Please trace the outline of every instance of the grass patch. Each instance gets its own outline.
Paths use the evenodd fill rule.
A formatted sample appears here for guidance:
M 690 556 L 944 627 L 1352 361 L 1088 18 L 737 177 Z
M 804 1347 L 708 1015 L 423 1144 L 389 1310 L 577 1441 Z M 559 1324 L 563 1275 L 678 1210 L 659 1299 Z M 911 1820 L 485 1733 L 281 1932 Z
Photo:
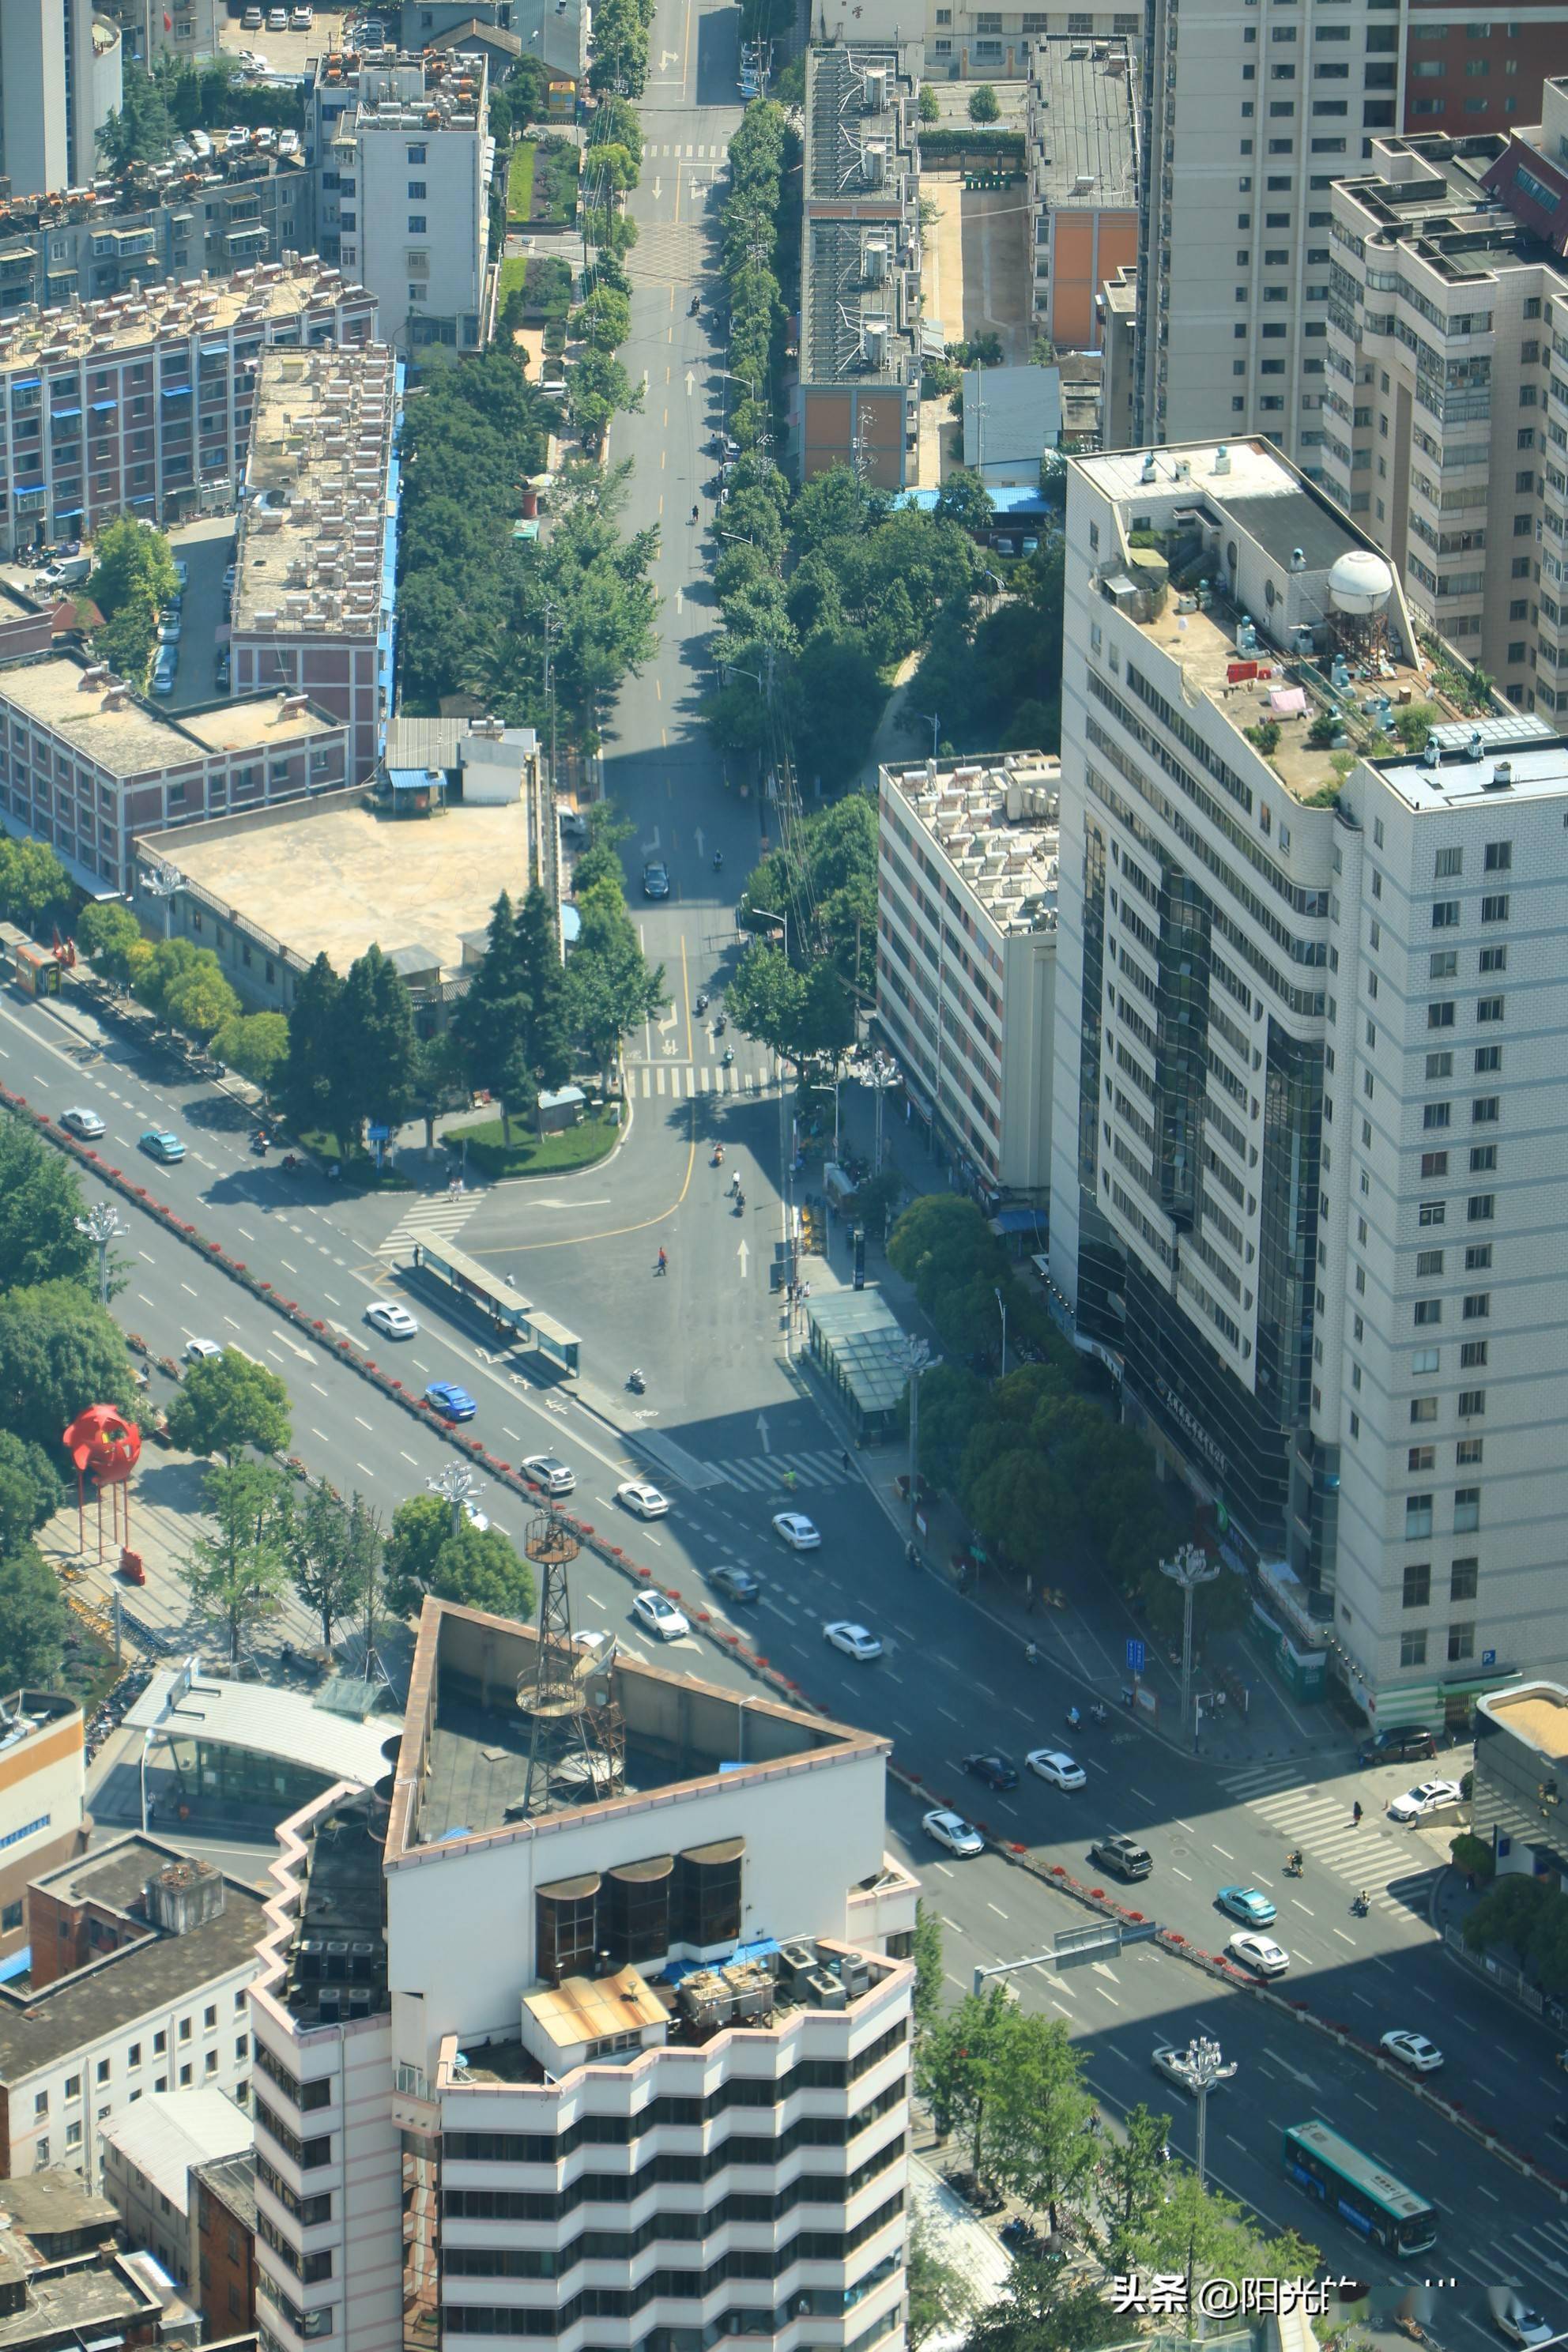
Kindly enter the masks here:
M 510 256 L 504 258 L 500 265 L 498 281 L 498 311 L 504 307 L 510 295 L 515 290 L 520 291 L 525 287 L 528 269 L 528 257 L 524 256 Z
M 508 179 L 508 215 L 511 221 L 524 225 L 530 217 L 537 149 L 531 141 L 523 140 L 516 143 L 511 150 Z
M 321 1131 L 307 1130 L 300 1133 L 298 1144 L 318 1162 L 321 1174 L 326 1174 L 335 1161 L 341 1163 L 342 1182 L 359 1190 L 401 1192 L 415 1190 L 414 1185 L 389 1162 L 378 1169 L 372 1155 L 362 1148 L 340 1155 L 336 1139 Z
M 491 1180 L 522 1175 L 553 1173 L 590 1167 L 609 1155 L 620 1135 L 621 1128 L 605 1111 L 588 1114 L 576 1127 L 542 1138 L 525 1129 L 523 1121 L 514 1121 L 511 1145 L 506 1145 L 502 1123 L 498 1118 L 460 1129 L 447 1130 L 441 1139 L 447 1150 L 459 1160 L 466 1142 L 469 1166 Z
M 552 133 L 537 143 L 545 203 L 542 218 L 551 226 L 567 226 L 576 218 L 581 152 L 574 142 Z

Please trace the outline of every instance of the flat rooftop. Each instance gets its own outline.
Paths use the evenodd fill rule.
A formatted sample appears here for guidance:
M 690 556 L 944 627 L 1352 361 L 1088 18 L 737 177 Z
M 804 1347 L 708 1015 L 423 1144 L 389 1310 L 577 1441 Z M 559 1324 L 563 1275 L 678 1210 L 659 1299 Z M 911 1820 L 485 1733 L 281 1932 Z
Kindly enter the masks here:
M 158 2298 L 136 2273 L 127 2257 L 116 2255 L 106 2260 L 77 2258 L 26 2273 L 25 2301 L 20 2308 L 0 2315 L 0 2346 L 25 2346 L 39 2340 L 86 2345 L 106 2335 L 120 2343 L 132 2326 L 142 2328 L 158 2319 L 162 2307 Z
M 1568 1761 L 1568 1690 L 1549 1684 L 1536 1684 L 1486 1696 L 1480 1703 L 1483 1713 L 1554 1761 Z
M 380 345 L 267 351 L 259 358 L 247 469 L 247 496 L 239 516 L 233 628 L 237 635 L 263 629 L 279 635 L 304 630 L 374 638 L 381 624 L 386 499 L 396 414 L 395 376 L 392 352 Z
M 82 358 L 109 359 L 167 340 L 185 341 L 253 324 L 258 331 L 354 294 L 368 302 L 369 294 L 313 257 L 256 266 L 222 279 L 174 280 L 70 310 L 49 310 L 30 320 L 17 315 L 0 323 L 0 372 L 14 375 Z
M 1068 36 L 1049 36 L 1032 44 L 1030 62 L 1030 121 L 1037 140 L 1030 159 L 1035 192 L 1055 210 L 1136 209 L 1138 204 L 1136 127 L 1137 77 L 1126 40 L 1099 41 Z
M 284 156 L 256 143 L 254 133 L 247 146 L 231 149 L 216 143 L 211 155 L 190 165 L 134 163 L 121 174 L 97 178 L 89 186 L 62 192 L 20 194 L 0 201 L 0 254 L 15 249 L 38 233 L 84 222 L 112 234 L 117 228 L 133 232 L 140 222 L 163 205 L 174 206 L 226 190 L 250 190 L 269 178 L 304 177 L 308 169 L 301 156 Z
M 488 65 L 482 58 L 383 52 L 378 58 L 357 61 L 353 52 L 329 54 L 318 68 L 318 85 L 329 89 L 336 80 L 357 97 L 357 108 L 345 114 L 336 135 L 341 140 L 347 134 L 351 115 L 355 131 L 378 129 L 473 131 L 479 127 Z
M 1375 757 L 1389 751 L 1393 713 L 1411 701 L 1434 705 L 1443 721 L 1461 716 L 1436 689 L 1419 653 L 1414 625 L 1394 569 L 1348 516 L 1265 440 L 1101 453 L 1070 461 L 1115 508 L 1119 547 L 1100 550 L 1095 577 L 1100 593 L 1176 664 L 1186 701 L 1205 700 L 1237 736 L 1267 727 L 1278 731 L 1271 749 L 1253 746 L 1297 800 L 1324 805 L 1339 794 L 1336 751 Z M 1384 588 L 1376 619 L 1361 625 L 1336 602 L 1329 576 L 1346 556 L 1372 568 Z M 1333 716 L 1338 740 L 1313 744 L 1308 736 L 1321 715 Z M 1147 570 L 1151 559 L 1169 564 L 1168 583 Z
M 1554 800 L 1568 796 L 1568 738 L 1553 735 L 1542 719 L 1523 713 L 1523 723 L 1489 720 L 1436 730 L 1421 758 L 1378 759 L 1371 763 L 1378 774 L 1417 813 L 1448 812 L 1481 803 L 1495 813 L 1520 800 Z
M 1004 934 L 1055 930 L 1058 913 L 1060 761 L 1057 757 L 1028 752 L 1006 754 L 995 762 L 934 763 L 880 770 L 882 790 L 898 799 L 926 833 L 936 852 Z
M 295 819 L 248 828 L 229 819 L 142 840 L 143 850 L 163 845 L 181 875 L 229 911 L 234 920 L 253 925 L 309 962 L 324 952 L 341 973 L 374 941 L 387 953 L 414 945 L 428 951 L 427 967 L 451 973 L 461 968 L 463 936 L 483 930 L 502 888 L 520 898 L 530 885 L 531 819 L 528 800 L 491 805 L 454 805 L 428 820 L 396 819 L 356 801 L 327 811 L 302 803 Z
M 270 695 L 225 701 L 173 719 L 131 692 L 110 697 L 107 673 L 79 656 L 54 655 L 20 660 L 0 669 L 0 703 L 57 734 L 85 758 L 120 777 L 186 766 L 214 753 L 300 743 L 341 729 L 342 723 L 324 713 Z
M 177 1846 L 133 1833 L 46 1875 L 37 1882 L 68 1904 L 92 1901 L 125 1914 L 147 1931 L 137 1940 L 35 1991 L 0 1985 L 0 2078 L 12 2086 L 73 2051 L 91 2047 L 155 2011 L 163 2011 L 252 1960 L 265 1925 L 263 1896 L 242 1881 L 223 1873 L 223 1909 L 178 1934 L 153 1927 L 141 1907 L 146 1883 L 167 1866 L 184 1861 Z

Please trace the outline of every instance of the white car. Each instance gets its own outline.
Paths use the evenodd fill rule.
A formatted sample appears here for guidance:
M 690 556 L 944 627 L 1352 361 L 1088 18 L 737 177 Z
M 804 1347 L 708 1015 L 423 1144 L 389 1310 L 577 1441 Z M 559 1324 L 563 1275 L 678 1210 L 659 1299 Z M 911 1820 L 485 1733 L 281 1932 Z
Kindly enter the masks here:
M 1028 1753 L 1026 1759 L 1027 1767 L 1045 1780 L 1063 1790 L 1081 1790 L 1087 1782 L 1087 1773 L 1070 1756 L 1061 1751 L 1039 1749 Z
M 377 1301 L 366 1309 L 365 1320 L 387 1338 L 399 1340 L 410 1339 L 416 1335 L 418 1328 L 416 1318 L 402 1305 L 388 1301 Z
M 646 1481 L 626 1481 L 616 1489 L 616 1499 L 626 1508 L 644 1519 L 661 1517 L 668 1515 L 669 1508 L 668 1501 L 657 1487 Z
M 67 1109 L 61 1116 L 59 1124 L 65 1129 L 80 1139 L 96 1139 L 102 1138 L 106 1131 L 105 1123 L 101 1117 L 93 1110 L 84 1108 L 72 1108 Z
M 291 128 L 286 128 L 279 133 L 278 150 L 280 157 L 298 156 L 301 152 L 301 143 L 299 132 Z
M 208 1339 L 195 1336 L 187 1341 L 184 1353 L 187 1361 L 197 1362 L 222 1356 L 224 1350 L 221 1345 Z
M 224 143 L 226 151 L 236 151 L 250 144 L 250 132 L 247 127 L 237 124 L 229 126 L 226 131 Z
M 521 1465 L 524 1473 L 552 1496 L 571 1494 L 576 1487 L 575 1473 L 566 1465 L 552 1455 L 540 1454 L 527 1458 Z
M 1534 2347 L 1552 2340 L 1557 2333 L 1540 2313 L 1516 2300 L 1504 2305 L 1496 2315 L 1498 2328 L 1510 2341 L 1522 2347 Z
M 1430 2073 L 1443 2067 L 1443 2053 L 1426 2037 L 1413 2031 L 1394 2028 L 1380 2036 L 1380 2047 L 1399 2062 L 1418 2073 Z
M 984 1853 L 984 1841 L 980 1832 L 959 1814 L 945 1809 L 934 1809 L 922 1816 L 922 1828 L 933 1841 L 959 1858 L 970 1858 Z
M 846 1621 L 835 1621 L 823 1625 L 823 1634 L 826 1641 L 845 1654 L 860 1663 L 869 1662 L 883 1655 L 883 1645 L 880 1640 L 861 1625 Z
M 773 1516 L 772 1523 L 773 1528 L 786 1544 L 797 1551 L 817 1549 L 821 1547 L 821 1535 L 810 1518 L 797 1513 L 784 1512 Z
M 648 1628 L 665 1641 L 678 1639 L 690 1633 L 689 1623 L 685 1614 L 661 1593 L 652 1591 L 637 1592 L 633 1601 L 633 1612 Z
M 479 1505 L 466 1496 L 462 1501 L 462 1508 L 466 1520 L 479 1533 L 488 1532 L 491 1524 L 488 1516 Z
M 1284 1948 L 1268 1937 L 1251 1931 L 1243 1931 L 1230 1937 L 1226 1948 L 1233 1957 L 1257 1974 L 1268 1978 L 1282 1975 L 1289 1967 L 1289 1958 Z
M 1387 1809 L 1389 1818 L 1399 1823 L 1413 1823 L 1437 1808 L 1459 1803 L 1461 1797 L 1460 1784 L 1453 1780 L 1435 1779 L 1422 1782 L 1391 1801 Z

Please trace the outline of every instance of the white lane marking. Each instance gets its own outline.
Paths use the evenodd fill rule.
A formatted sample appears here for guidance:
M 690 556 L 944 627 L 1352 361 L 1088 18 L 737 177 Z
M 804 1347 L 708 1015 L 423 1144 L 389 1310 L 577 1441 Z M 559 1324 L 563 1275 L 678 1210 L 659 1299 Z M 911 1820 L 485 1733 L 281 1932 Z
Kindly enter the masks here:
M 1234 1855 L 1215 1843 L 1212 1849 L 1222 1856 L 1221 1857 L 1228 1861 L 1234 1861 Z
M 1006 1919 L 1008 1915 L 993 1902 L 988 1902 L 988 1906 L 1000 1917 Z
M 368 1431 L 373 1430 L 373 1424 L 363 1417 L 355 1414 L 354 1418 L 358 1423 Z
M 324 1396 L 328 1395 L 328 1391 L 319 1383 L 311 1381 L 310 1384 L 319 1393 Z
M 280 1259 L 279 1263 L 291 1274 L 297 1274 L 298 1270 L 289 1261 Z
M 415 1466 L 418 1466 L 415 1457 L 401 1449 L 402 1457 Z

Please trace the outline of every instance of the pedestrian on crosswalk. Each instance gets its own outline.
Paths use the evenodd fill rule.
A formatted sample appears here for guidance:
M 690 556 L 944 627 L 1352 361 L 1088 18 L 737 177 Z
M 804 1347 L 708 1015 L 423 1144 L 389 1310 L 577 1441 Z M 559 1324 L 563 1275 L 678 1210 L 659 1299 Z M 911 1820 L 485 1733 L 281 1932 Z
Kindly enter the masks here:
M 1358 1799 L 1352 1805 L 1352 1824 L 1355 1827 L 1359 1827 L 1363 1818 L 1363 1806 Z

